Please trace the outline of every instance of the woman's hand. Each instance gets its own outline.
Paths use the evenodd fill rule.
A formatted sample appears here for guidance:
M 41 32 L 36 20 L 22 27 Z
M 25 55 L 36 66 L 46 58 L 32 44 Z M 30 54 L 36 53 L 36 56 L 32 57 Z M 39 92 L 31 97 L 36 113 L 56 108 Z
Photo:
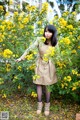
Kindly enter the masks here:
M 23 60 L 20 58 L 19 58 L 15 60 L 15 62 L 19 62 Z

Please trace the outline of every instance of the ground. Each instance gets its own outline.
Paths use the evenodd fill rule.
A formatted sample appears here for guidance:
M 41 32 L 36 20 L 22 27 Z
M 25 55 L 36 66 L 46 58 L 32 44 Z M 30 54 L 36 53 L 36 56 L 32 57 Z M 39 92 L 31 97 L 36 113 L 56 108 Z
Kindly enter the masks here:
M 76 113 L 79 113 L 80 111 L 80 105 L 72 101 L 71 103 L 71 101 L 65 102 L 65 98 L 64 100 L 60 99 L 52 99 L 51 102 L 50 110 L 50 114 L 47 118 L 44 114 L 44 110 L 41 115 L 37 115 L 36 112 L 37 104 L 37 100 L 38 99 L 27 96 L 22 96 L 16 95 L 14 96 L 9 98 L 3 99 L 1 97 L 0 102 L 0 111 L 9 111 L 9 120 L 75 120 L 76 118 Z

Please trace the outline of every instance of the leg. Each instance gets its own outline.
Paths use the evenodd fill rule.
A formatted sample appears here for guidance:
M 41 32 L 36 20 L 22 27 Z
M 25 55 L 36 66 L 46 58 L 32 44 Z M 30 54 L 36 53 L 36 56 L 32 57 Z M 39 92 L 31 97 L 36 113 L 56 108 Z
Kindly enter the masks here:
M 48 90 L 47 86 L 45 86 L 45 90 L 46 98 L 46 103 L 49 103 L 50 101 L 50 96 L 51 92 Z
M 37 85 L 37 92 L 38 102 L 41 102 L 42 100 L 42 86 L 41 85 Z
M 41 85 L 37 85 L 37 91 L 38 103 L 37 114 L 40 114 L 41 113 L 43 104 L 42 103 L 42 86 Z
M 45 109 L 44 113 L 47 117 L 49 114 L 50 102 L 50 91 L 48 91 L 48 89 L 45 85 L 45 90 L 46 98 Z

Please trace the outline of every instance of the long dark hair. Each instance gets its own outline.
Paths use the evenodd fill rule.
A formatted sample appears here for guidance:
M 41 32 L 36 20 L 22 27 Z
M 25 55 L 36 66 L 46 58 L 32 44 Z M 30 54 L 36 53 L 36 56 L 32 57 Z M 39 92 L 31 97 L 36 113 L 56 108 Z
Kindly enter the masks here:
M 57 32 L 56 28 L 52 25 L 48 25 L 44 28 L 44 32 L 43 36 L 45 37 L 45 35 L 46 29 L 53 34 L 51 38 L 51 45 L 54 46 L 57 44 Z M 43 43 L 47 45 L 48 43 L 47 42 L 47 38 L 46 41 Z

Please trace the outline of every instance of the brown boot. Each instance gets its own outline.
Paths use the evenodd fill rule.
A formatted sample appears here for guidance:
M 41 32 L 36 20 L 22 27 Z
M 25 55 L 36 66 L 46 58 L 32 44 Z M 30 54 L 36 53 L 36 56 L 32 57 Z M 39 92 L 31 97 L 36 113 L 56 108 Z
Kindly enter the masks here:
M 44 112 L 45 116 L 48 116 L 50 112 L 49 110 L 50 106 L 50 103 L 45 103 L 45 108 Z
M 42 102 L 38 102 L 37 113 L 38 114 L 40 114 L 42 110 L 43 105 Z

